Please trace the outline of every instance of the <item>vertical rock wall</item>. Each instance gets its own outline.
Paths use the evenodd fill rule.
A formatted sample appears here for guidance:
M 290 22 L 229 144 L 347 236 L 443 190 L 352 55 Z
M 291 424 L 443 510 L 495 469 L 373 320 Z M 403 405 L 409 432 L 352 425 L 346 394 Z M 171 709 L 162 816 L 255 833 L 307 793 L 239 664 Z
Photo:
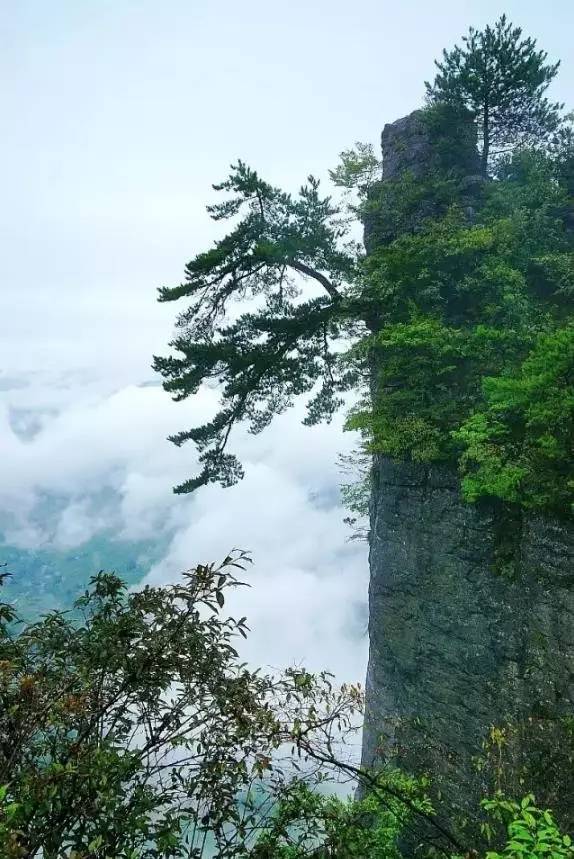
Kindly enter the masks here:
M 373 765 L 385 758 L 398 759 L 407 769 L 432 771 L 443 795 L 445 809 L 459 809 L 464 814 L 476 807 L 484 776 L 472 764 L 491 725 L 558 712 L 574 713 L 574 525 L 533 516 L 510 519 L 494 506 L 469 505 L 461 500 L 457 475 L 445 467 L 395 463 L 381 456 L 375 458 L 371 510 L 369 618 L 370 651 L 366 687 L 366 712 L 363 745 L 363 764 Z M 386 127 L 383 133 L 384 182 L 408 168 L 420 177 L 430 161 L 428 144 L 417 113 Z M 513 544 L 518 575 L 511 579 L 495 572 L 501 540 Z M 375 215 L 366 226 L 367 240 L 372 248 L 381 232 Z M 574 809 L 574 795 L 564 799 Z

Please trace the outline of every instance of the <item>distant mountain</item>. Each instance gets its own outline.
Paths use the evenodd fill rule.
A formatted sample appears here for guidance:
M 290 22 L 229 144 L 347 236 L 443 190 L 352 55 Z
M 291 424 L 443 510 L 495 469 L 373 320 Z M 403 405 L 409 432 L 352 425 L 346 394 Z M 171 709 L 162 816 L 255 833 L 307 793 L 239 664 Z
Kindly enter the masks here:
M 136 542 L 115 540 L 112 534 L 101 533 L 75 549 L 58 549 L 49 547 L 38 549 L 21 549 L 0 541 L 0 564 L 6 564 L 5 570 L 12 575 L 7 580 L 1 596 L 15 606 L 20 617 L 27 620 L 33 619 L 52 609 L 69 609 L 86 587 L 91 577 L 101 570 L 115 571 L 130 585 L 136 584 L 143 579 L 149 570 L 164 555 L 168 538 Z

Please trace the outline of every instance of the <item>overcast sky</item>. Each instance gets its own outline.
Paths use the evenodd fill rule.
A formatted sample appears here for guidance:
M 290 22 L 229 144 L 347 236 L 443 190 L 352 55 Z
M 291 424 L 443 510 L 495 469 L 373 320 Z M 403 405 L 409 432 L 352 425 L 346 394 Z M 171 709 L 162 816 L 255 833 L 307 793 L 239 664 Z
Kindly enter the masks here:
M 212 405 L 206 393 L 195 403 L 173 404 L 159 388 L 137 386 L 151 379 L 151 355 L 165 351 L 175 311 L 174 305 L 156 305 L 156 288 L 180 282 L 183 264 L 217 235 L 204 209 L 213 197 L 210 184 L 225 177 L 229 163 L 241 157 L 273 182 L 294 191 L 309 172 L 324 178 L 342 150 L 357 140 L 377 143 L 383 125 L 419 106 L 436 57 L 472 25 L 480 27 L 505 12 L 564 66 L 552 94 L 572 107 L 574 6 L 569 0 L 514 0 L 502 6 L 491 0 L 388 1 L 296 0 L 283 4 L 258 0 L 139 0 L 6 0 L 0 6 L 1 167 L 0 294 L 0 512 L 11 514 L 9 539 L 24 545 L 77 545 L 100 528 L 127 539 L 169 528 L 172 538 L 167 556 L 150 577 L 161 582 L 199 561 L 217 559 L 237 544 L 254 552 L 254 588 L 241 599 L 255 629 L 250 655 L 276 664 L 297 660 L 326 665 L 353 679 L 363 674 L 365 655 L 366 554 L 364 547 L 349 544 L 337 498 L 337 453 L 353 446 L 336 425 L 308 430 L 300 427 L 300 413 L 283 416 L 265 435 L 255 439 L 239 433 L 236 444 L 248 465 L 248 480 L 231 492 L 212 487 L 193 500 L 172 496 L 170 487 L 193 472 L 193 451 L 174 449 L 164 437 L 198 420 Z M 32 525 L 30 515 L 40 493 L 65 493 L 70 503 L 55 531 Z M 85 500 L 102 488 L 111 488 L 119 498 L 122 514 L 112 522 L 104 509 L 96 516 Z

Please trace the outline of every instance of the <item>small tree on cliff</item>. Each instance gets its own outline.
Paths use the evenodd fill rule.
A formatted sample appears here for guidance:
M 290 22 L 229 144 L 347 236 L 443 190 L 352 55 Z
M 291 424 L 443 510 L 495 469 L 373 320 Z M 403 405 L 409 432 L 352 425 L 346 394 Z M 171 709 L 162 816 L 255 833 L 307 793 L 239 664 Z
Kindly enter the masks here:
M 467 37 L 463 37 L 463 47 L 456 46 L 450 51 L 444 51 L 442 62 L 436 61 L 438 72 L 433 83 L 426 83 L 427 95 L 431 102 L 448 102 L 464 105 L 475 116 L 482 145 L 482 168 L 485 176 L 491 156 L 509 151 L 520 144 L 540 143 L 559 126 L 562 105 L 550 102 L 544 94 L 557 73 L 559 62 L 546 65 L 547 53 L 536 49 L 536 41 L 530 38 L 521 39 L 522 30 L 512 25 L 503 14 L 493 27 L 487 26 L 482 32 L 470 27 Z
M 215 378 L 223 385 L 223 409 L 207 424 L 171 437 L 177 446 L 190 439 L 198 445 L 201 474 L 177 487 L 175 492 L 188 492 L 213 480 L 227 487 L 242 476 L 241 464 L 226 449 L 232 426 L 247 420 L 253 433 L 267 427 L 273 416 L 287 409 L 295 396 L 309 392 L 319 382 L 319 389 L 309 403 L 308 424 L 330 417 L 341 402 L 340 394 L 354 382 L 354 376 L 340 367 L 332 342 L 350 331 L 349 285 L 354 279 L 357 261 L 357 248 L 345 245 L 346 226 L 330 199 L 319 195 L 318 182 L 311 176 L 295 198 L 262 180 L 257 173 L 241 162 L 233 166 L 228 180 L 214 188 L 231 194 L 228 200 L 207 208 L 214 220 L 241 218 L 234 228 L 210 250 L 199 254 L 185 267 L 186 281 L 178 287 L 160 289 L 160 302 L 186 297 L 191 303 L 178 319 L 180 334 L 171 344 L 181 357 L 155 357 L 153 367 L 167 379 L 163 386 L 180 400 L 196 393 L 201 383 Z M 233 305 L 247 302 L 250 308 L 228 323 Z M 301 298 L 301 278 L 317 287 L 316 293 Z

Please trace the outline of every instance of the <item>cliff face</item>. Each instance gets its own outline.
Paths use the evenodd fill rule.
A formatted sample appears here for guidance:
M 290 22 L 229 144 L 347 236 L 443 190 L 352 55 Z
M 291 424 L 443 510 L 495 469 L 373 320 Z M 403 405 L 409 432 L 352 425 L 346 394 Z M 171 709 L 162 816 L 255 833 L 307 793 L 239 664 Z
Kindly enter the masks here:
M 433 772 L 447 808 L 465 812 L 475 807 L 485 778 L 472 763 L 490 727 L 511 720 L 542 719 L 549 714 L 574 713 L 574 525 L 537 516 L 511 516 L 494 505 L 471 505 L 461 500 L 457 475 L 446 467 L 397 463 L 381 456 L 375 457 L 371 510 L 369 619 L 370 651 L 366 687 L 366 710 L 362 763 L 372 766 L 385 757 L 397 760 L 410 770 Z M 384 180 L 394 178 L 407 168 L 420 177 L 429 161 L 428 143 L 415 113 L 383 131 Z M 375 217 L 366 225 L 367 239 L 372 249 L 381 233 Z M 514 574 L 500 573 L 501 555 L 512 555 Z M 566 796 L 566 807 L 574 808 L 574 796 Z

